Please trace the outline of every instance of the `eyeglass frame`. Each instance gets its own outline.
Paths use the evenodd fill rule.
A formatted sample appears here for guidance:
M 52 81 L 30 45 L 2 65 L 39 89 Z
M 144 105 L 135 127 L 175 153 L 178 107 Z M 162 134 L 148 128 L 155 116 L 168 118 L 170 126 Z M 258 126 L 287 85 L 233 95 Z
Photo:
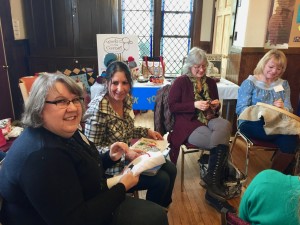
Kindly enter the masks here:
M 62 109 L 64 109 L 68 108 L 71 102 L 77 107 L 80 103 L 80 107 L 81 106 L 84 100 L 84 98 L 82 97 L 77 97 L 71 100 L 65 99 L 56 100 L 54 101 L 50 101 L 46 100 L 45 103 L 51 104 L 55 104 L 58 107 Z M 65 104 L 63 105 L 58 105 L 56 104 Z M 78 101 L 78 103 L 75 102 Z
M 201 70 L 206 70 L 208 66 L 207 64 L 202 64 L 200 65 L 193 65 L 192 68 L 196 70 L 203 69 Z

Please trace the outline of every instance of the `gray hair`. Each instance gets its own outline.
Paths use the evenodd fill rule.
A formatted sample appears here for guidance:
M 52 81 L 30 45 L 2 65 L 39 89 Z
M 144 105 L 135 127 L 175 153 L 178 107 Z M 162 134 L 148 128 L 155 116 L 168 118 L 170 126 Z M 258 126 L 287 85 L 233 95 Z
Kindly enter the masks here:
M 21 120 L 24 126 L 31 127 L 35 128 L 43 126 L 43 119 L 41 115 L 42 111 L 43 111 L 45 102 L 49 91 L 55 89 L 55 83 L 59 82 L 63 83 L 70 92 L 75 95 L 79 97 L 83 97 L 83 91 L 81 87 L 71 78 L 65 75 L 61 74 L 53 74 L 47 73 L 38 77 L 34 82 L 31 88 L 31 91 L 28 99 L 25 104 L 24 112 Z M 84 115 L 84 104 L 82 104 L 83 113 Z
M 207 59 L 206 52 L 203 50 L 197 47 L 193 47 L 190 51 L 184 62 L 184 64 L 182 70 L 182 74 L 192 75 L 191 74 L 191 67 L 194 67 L 192 66 L 197 65 L 203 63 L 204 65 L 208 65 L 208 61 Z

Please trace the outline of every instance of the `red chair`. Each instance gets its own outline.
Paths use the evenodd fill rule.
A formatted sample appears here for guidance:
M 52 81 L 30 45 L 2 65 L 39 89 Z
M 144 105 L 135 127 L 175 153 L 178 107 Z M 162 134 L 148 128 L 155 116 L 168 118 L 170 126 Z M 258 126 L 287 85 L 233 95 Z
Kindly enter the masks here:
M 250 152 L 254 150 L 274 151 L 278 151 L 278 147 L 274 144 L 271 142 L 259 140 L 254 138 L 250 138 L 248 137 L 239 130 L 238 129 L 233 139 L 230 150 L 231 156 L 233 153 L 233 152 L 236 142 L 237 139 L 239 138 L 245 142 L 246 146 L 246 154 L 245 165 L 244 174 L 247 178 L 248 174 L 248 170 L 249 162 Z
M 21 77 L 19 80 L 19 85 L 21 92 L 24 102 L 27 100 L 30 92 L 31 87 L 35 80 L 38 76 L 24 76 L 26 77 Z
M 225 212 L 227 213 L 221 213 L 221 225 L 250 225 L 250 223 L 243 220 L 237 216 L 237 215 L 230 212 Z

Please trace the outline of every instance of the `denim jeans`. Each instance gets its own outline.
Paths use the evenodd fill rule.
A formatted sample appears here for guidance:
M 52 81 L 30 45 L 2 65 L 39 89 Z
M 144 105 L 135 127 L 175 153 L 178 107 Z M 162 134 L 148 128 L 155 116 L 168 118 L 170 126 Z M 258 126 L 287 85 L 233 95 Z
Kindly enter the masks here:
M 240 131 L 248 137 L 259 139 L 259 140 L 270 141 L 276 144 L 282 153 L 287 153 L 291 154 L 295 153 L 297 147 L 298 137 L 297 135 L 285 135 L 281 134 L 273 135 L 267 135 L 263 127 L 264 125 L 264 120 L 262 119 L 258 121 L 244 121 L 239 124 L 239 127 Z

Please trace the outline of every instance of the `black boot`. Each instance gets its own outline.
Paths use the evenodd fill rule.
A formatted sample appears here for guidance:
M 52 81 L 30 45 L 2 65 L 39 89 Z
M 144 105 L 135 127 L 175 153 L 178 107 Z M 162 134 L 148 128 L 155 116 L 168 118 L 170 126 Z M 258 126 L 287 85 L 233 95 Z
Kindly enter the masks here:
M 206 184 L 207 190 L 209 194 L 215 198 L 216 198 L 223 201 L 228 198 L 226 189 L 224 185 L 224 171 L 227 164 L 229 150 L 227 145 L 219 145 L 218 146 L 212 149 L 211 148 L 208 167 L 207 173 L 205 177 L 203 177 L 203 180 Z
M 206 202 L 216 209 L 218 212 L 223 213 L 229 212 L 234 213 L 236 213 L 236 209 L 232 206 L 225 200 L 222 201 L 217 199 L 212 196 L 207 192 L 206 191 L 205 198 Z

